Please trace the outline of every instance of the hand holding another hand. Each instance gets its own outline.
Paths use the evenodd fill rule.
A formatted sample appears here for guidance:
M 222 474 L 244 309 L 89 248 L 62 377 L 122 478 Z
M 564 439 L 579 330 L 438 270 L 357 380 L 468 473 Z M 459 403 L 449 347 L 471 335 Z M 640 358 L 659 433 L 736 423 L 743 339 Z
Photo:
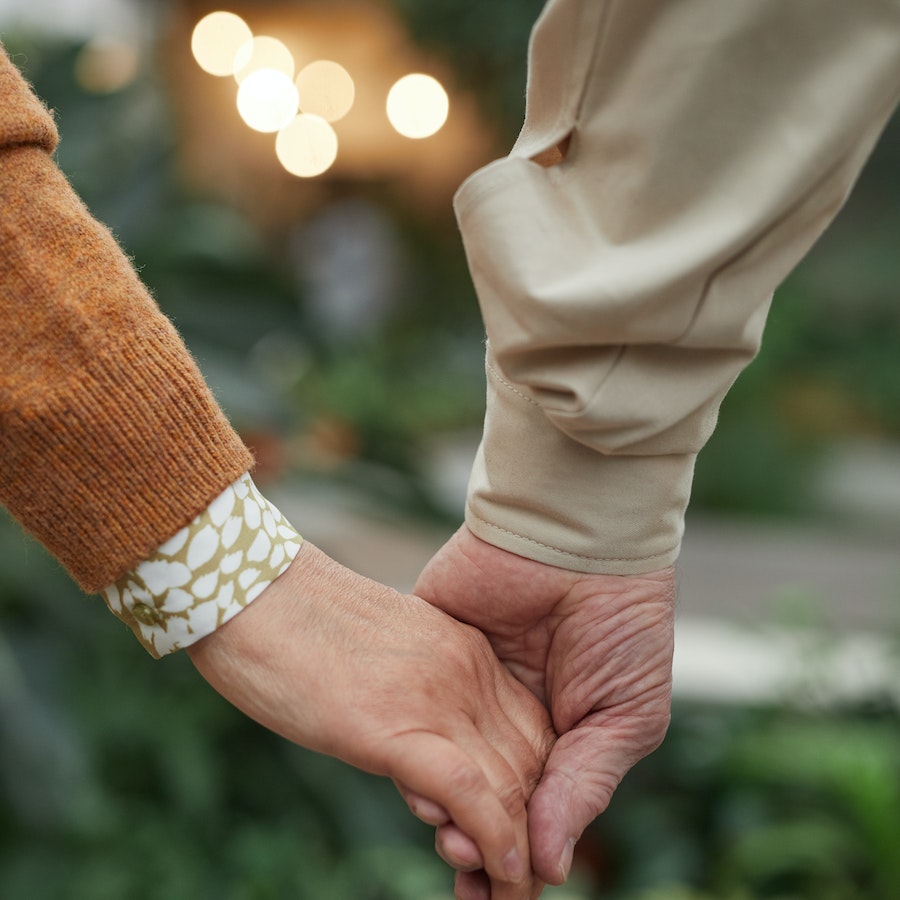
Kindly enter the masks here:
M 428 823 L 446 827 L 449 822 L 469 836 L 489 877 L 491 900 L 529 900 L 541 892 L 531 873 L 526 806 L 555 736 L 542 705 L 498 663 L 485 636 L 472 627 L 462 624 L 417 597 L 403 595 L 345 569 L 307 542 L 291 566 L 245 611 L 187 650 L 198 670 L 224 697 L 258 722 L 293 742 L 334 756 L 367 771 L 392 777 L 414 813 Z
M 479 540 L 464 525 L 431 560 L 414 588 L 417 594 L 484 632 L 501 662 L 549 708 L 559 739 L 551 751 L 540 782 L 527 806 L 531 859 L 537 877 L 557 885 L 567 877 L 574 846 L 586 826 L 606 808 L 619 782 L 632 765 L 659 746 L 669 723 L 674 623 L 674 571 L 670 569 L 639 576 L 592 575 L 561 569 L 518 556 Z M 454 829 L 450 861 L 461 869 L 472 869 L 479 863 L 478 850 Z M 484 886 L 464 874 L 457 891 L 468 900 L 486 897 Z

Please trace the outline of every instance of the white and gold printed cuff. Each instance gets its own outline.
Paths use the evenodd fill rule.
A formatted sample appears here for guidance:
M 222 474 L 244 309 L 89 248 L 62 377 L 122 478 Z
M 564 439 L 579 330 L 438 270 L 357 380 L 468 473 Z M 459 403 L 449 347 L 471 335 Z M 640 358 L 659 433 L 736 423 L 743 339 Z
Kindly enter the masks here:
M 289 565 L 299 551 L 303 540 L 279 511 L 261 495 L 249 475 L 245 474 L 218 496 L 208 508 L 149 557 L 103 592 L 107 605 L 115 615 L 129 626 L 150 654 L 157 658 L 188 646 L 215 631 L 259 596 Z

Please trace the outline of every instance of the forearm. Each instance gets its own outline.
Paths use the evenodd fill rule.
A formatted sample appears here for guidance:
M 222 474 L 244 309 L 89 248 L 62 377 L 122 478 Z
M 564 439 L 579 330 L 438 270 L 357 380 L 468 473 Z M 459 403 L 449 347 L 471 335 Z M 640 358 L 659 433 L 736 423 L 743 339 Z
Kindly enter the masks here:
M 56 134 L 51 120 L 5 55 L 0 53 L 0 314 L 0 502 L 63 563 L 86 590 L 101 590 L 146 558 L 202 510 L 252 464 L 252 458 L 223 415 L 171 323 L 160 312 L 110 233 L 92 218 L 51 159 Z
M 724 5 L 711 0 L 611 2 L 551 1 L 533 37 L 526 125 L 510 157 L 475 174 L 457 194 L 457 210 L 490 341 L 488 410 L 484 439 L 470 489 L 467 520 L 474 533 L 508 550 L 553 564 L 589 572 L 638 573 L 666 566 L 677 556 L 695 457 L 714 427 L 719 404 L 734 380 L 758 350 L 771 294 L 838 211 L 900 94 L 900 7 L 894 2 L 824 3 L 811 13 L 807 4 L 782 0 Z M 548 169 L 530 160 L 566 138 L 568 155 Z

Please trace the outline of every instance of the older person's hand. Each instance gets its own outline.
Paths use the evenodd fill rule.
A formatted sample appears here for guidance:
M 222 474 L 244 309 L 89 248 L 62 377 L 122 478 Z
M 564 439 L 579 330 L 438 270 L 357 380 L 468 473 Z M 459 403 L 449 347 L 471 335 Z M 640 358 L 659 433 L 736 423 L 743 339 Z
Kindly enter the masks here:
M 674 621 L 674 574 L 672 569 L 634 577 L 582 574 L 525 559 L 481 541 L 464 526 L 438 552 L 419 578 L 415 593 L 485 632 L 499 658 L 549 709 L 559 737 L 528 806 L 532 864 L 539 879 L 558 885 L 567 877 L 575 844 L 585 827 L 606 808 L 616 787 L 629 768 L 659 745 L 669 724 Z M 460 870 L 476 869 L 481 861 L 476 847 L 453 825 L 444 825 L 437 836 L 445 857 Z M 457 876 L 458 892 L 468 900 L 487 897 L 480 875 L 464 872 Z
M 456 828 L 470 837 L 489 877 L 492 900 L 528 900 L 541 892 L 531 872 L 525 804 L 539 777 L 555 736 L 543 706 L 499 664 L 484 636 L 418 598 L 401 594 L 349 571 L 306 542 L 290 567 L 248 609 L 187 650 L 199 671 L 229 701 L 263 725 L 294 742 L 334 756 L 367 771 L 393 777 L 414 813 L 430 824 Z

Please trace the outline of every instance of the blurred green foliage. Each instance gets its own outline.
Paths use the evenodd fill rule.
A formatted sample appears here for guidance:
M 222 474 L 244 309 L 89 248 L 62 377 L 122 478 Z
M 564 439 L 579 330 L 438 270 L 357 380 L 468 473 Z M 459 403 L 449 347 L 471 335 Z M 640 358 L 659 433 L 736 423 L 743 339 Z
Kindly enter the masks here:
M 183 655 L 155 664 L 96 601 L 80 597 L 66 575 L 5 519 L 0 532 L 0 896 L 81 900 L 164 898 L 436 900 L 449 897 L 450 873 L 430 852 L 431 831 L 412 821 L 390 785 L 285 744 L 242 718 L 202 684 Z M 270 432 L 289 440 L 328 419 L 352 433 L 331 476 L 355 479 L 353 463 L 377 464 L 403 476 L 394 498 L 420 511 L 433 509 L 418 443 L 438 433 L 479 424 L 482 403 L 481 326 L 457 237 L 445 221 L 428 226 L 386 195 L 378 200 L 406 255 L 406 274 L 391 309 L 365 333 L 341 338 L 318 326 L 308 284 L 297 278 L 283 246 L 215 197 L 197 197 L 178 178 L 165 94 L 149 70 L 124 93 L 85 95 L 71 78 L 76 46 L 3 34 L 15 57 L 56 112 L 63 136 L 59 162 L 98 217 L 109 223 L 184 336 L 230 415 L 248 433 Z M 579 849 L 577 884 L 552 896 L 641 900 L 896 900 L 900 877 L 892 844 L 900 830 L 900 744 L 895 710 L 875 707 L 830 715 L 778 710 L 680 709 L 664 748 L 637 768 Z M 696 474 L 695 503 L 732 510 L 791 511 L 801 508 L 821 440 L 841 433 L 900 436 L 900 310 L 896 288 L 897 180 L 900 131 L 894 123 L 836 230 L 776 297 L 763 353 L 735 386 Z M 539 0 L 395 0 L 417 38 L 443 54 L 497 123 L 499 141 L 512 141 L 524 106 L 524 45 Z
M 450 872 L 431 854 L 429 830 L 411 818 L 391 785 L 287 744 L 245 719 L 202 682 L 183 653 L 156 664 L 97 601 L 82 597 L 40 548 L 24 538 L 12 522 L 0 521 L 0 619 L 0 896 L 74 900 L 206 898 L 244 900 L 271 898 L 410 900 L 449 898 Z
M 373 464 L 400 475 L 393 501 L 419 514 L 446 513 L 432 494 L 421 447 L 438 434 L 479 427 L 483 403 L 482 325 L 452 217 L 421 218 L 388 189 L 357 186 L 360 199 L 377 211 L 402 268 L 385 309 L 369 314 L 365 326 L 341 332 L 321 322 L 322 298 L 295 251 L 305 234 L 270 235 L 216 197 L 196 195 L 177 175 L 177 142 L 170 126 L 165 92 L 149 66 L 127 90 L 101 97 L 81 91 L 71 77 L 78 47 L 5 36 L 42 96 L 56 109 L 63 137 L 58 160 L 92 210 L 113 228 L 163 307 L 182 332 L 226 411 L 250 440 L 283 442 L 282 464 L 364 485 Z M 890 126 L 840 219 L 776 296 L 760 356 L 742 375 L 724 403 L 717 430 L 699 459 L 693 493 L 693 509 L 792 514 L 810 510 L 819 453 L 831 440 L 856 436 L 885 441 L 900 438 L 900 305 L 897 301 L 896 235 L 900 227 L 897 196 L 900 120 Z M 452 64 L 461 89 L 474 92 L 497 129 L 498 153 L 513 140 L 524 109 L 525 45 L 540 0 L 476 3 L 471 0 L 394 0 L 415 38 Z M 338 447 L 308 448 L 325 432 L 342 434 Z M 346 203 L 347 185 L 335 186 L 334 208 Z
M 453 67 L 459 86 L 476 93 L 489 117 L 499 128 L 501 152 L 511 144 L 521 125 L 524 109 L 526 62 L 525 50 L 532 25 L 544 4 L 544 0 L 493 0 L 489 3 L 451 0 L 393 0 L 393 5 L 403 14 L 415 39 L 441 53 Z
M 608 812 L 592 826 L 581 847 L 583 865 L 593 869 L 598 880 L 610 886 L 603 896 L 632 900 L 844 900 L 885 900 L 900 895 L 900 863 L 893 849 L 900 826 L 900 722 L 894 700 L 850 708 L 799 707 L 736 709 L 675 704 L 671 731 L 660 751 L 638 765 L 621 785 Z
M 236 900 L 450 900 L 451 872 L 433 855 L 431 829 L 413 820 L 391 784 L 293 746 L 247 721 L 203 683 L 183 654 L 154 662 L 98 601 L 80 596 L 65 574 L 9 520 L 0 521 L 0 863 L 0 896 L 56 900 L 195 900 L 201 898 Z M 896 706 L 876 698 L 862 707 L 824 708 L 804 703 L 776 708 L 726 708 L 695 703 L 676 704 L 671 732 L 660 750 L 637 765 L 620 787 L 609 810 L 591 827 L 579 845 L 571 886 L 544 894 L 550 900 L 892 900 L 900 895 L 900 864 L 894 848 L 900 829 L 900 724 Z
M 777 292 L 769 315 L 760 355 L 740 377 L 723 404 L 716 432 L 699 457 L 693 495 L 694 507 L 736 512 L 796 514 L 814 509 L 813 487 L 819 458 L 831 443 L 849 440 L 895 443 L 900 439 L 900 267 L 896 240 L 900 229 L 900 115 L 894 115 L 838 218 Z
M 94 214 L 110 226 L 164 311 L 174 321 L 230 418 L 249 440 L 283 441 L 287 453 L 325 420 L 350 436 L 349 447 L 323 448 L 335 458 L 323 463 L 320 454 L 302 454 L 288 463 L 295 471 L 323 465 L 329 476 L 360 483 L 356 462 L 367 472 L 372 463 L 400 473 L 409 485 L 393 499 L 426 515 L 435 511 L 420 462 L 419 441 L 436 433 L 479 426 L 483 401 L 483 338 L 481 322 L 452 215 L 424 220 L 376 185 L 368 194 L 362 185 L 358 194 L 375 211 L 403 267 L 385 309 L 365 317 L 365 326 L 341 330 L 321 318 L 323 304 L 295 246 L 307 237 L 300 222 L 296 233 L 271 235 L 218 197 L 195 194 L 178 176 L 176 143 L 163 90 L 151 68 L 127 89 L 108 95 L 87 94 L 76 85 L 72 73 L 80 46 L 4 35 L 4 40 L 41 96 L 55 111 L 62 138 L 58 162 Z M 337 188 L 333 208 L 348 205 Z

